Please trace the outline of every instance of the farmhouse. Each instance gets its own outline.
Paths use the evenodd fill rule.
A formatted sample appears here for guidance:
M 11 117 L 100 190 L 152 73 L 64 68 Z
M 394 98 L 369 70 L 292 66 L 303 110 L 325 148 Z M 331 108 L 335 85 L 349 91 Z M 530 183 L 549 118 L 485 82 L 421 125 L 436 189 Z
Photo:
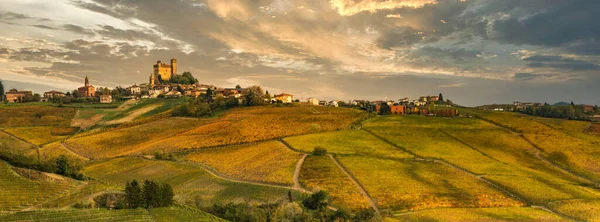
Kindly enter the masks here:
M 81 97 L 94 97 L 95 95 L 95 87 L 91 85 L 90 85 L 88 77 L 86 75 L 84 86 L 78 88 L 78 91 Z
M 32 91 L 17 91 L 19 90 L 12 88 L 14 89 L 12 89 L 5 93 L 6 99 L 9 103 L 13 103 L 22 102 L 25 96 L 32 96 Z
M 54 90 L 46 92 L 44 92 L 43 97 L 47 99 L 62 98 L 66 97 L 65 93 Z
M 293 95 L 284 93 L 280 94 L 275 95 L 275 100 L 278 100 L 283 102 L 284 103 L 292 103 L 293 99 Z

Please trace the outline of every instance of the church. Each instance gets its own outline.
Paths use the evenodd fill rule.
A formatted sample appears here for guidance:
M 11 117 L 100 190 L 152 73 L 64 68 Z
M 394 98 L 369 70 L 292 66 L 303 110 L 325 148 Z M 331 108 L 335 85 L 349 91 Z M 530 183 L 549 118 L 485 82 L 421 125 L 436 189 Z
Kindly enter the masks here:
M 170 81 L 173 76 L 177 75 L 177 60 L 173 58 L 173 59 L 170 60 L 170 65 L 168 64 L 164 64 L 160 61 L 156 61 L 158 62 L 153 66 L 153 72 L 150 77 L 150 82 L 149 82 L 151 86 L 157 85 L 162 83 L 165 81 Z
M 91 85 L 90 85 L 88 77 L 86 75 L 84 86 L 78 88 L 78 91 L 81 97 L 94 97 L 95 95 L 95 87 Z

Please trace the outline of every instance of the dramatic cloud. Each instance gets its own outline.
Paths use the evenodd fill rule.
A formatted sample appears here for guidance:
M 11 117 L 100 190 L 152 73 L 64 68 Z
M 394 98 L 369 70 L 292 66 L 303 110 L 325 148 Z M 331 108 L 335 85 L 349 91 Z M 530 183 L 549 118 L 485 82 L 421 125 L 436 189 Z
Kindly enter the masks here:
M 303 0 L 258 0 L 254 1 L 190 0 L 169 1 L 157 0 L 78 0 L 32 1 L 0 0 L 0 29 L 12 31 L 0 33 L 0 78 L 25 87 L 72 89 L 88 75 L 95 85 L 111 87 L 146 82 L 156 60 L 178 59 L 180 70 L 192 72 L 201 82 L 223 86 L 259 84 L 273 93 L 288 92 L 300 98 L 315 97 L 323 99 L 379 99 L 442 93 L 453 101 L 467 105 L 518 100 L 542 100 L 564 98 L 589 103 L 598 103 L 600 71 L 600 26 L 594 23 L 600 19 L 600 2 L 595 0 L 338 0 L 323 1 Z M 522 96 L 529 88 L 532 92 Z

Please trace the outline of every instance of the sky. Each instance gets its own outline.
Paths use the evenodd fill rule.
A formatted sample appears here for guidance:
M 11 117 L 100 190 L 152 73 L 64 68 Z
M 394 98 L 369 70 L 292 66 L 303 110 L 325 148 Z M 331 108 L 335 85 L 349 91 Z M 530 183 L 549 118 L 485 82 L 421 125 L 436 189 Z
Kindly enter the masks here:
M 443 94 L 445 98 L 466 106 L 523 101 L 549 102 L 569 101 L 588 104 L 600 104 L 600 1 L 594 0 L 246 0 L 0 0 L 0 77 L 6 88 L 30 89 L 38 93 L 49 90 L 72 90 L 82 85 L 85 77 L 89 76 L 92 85 L 111 88 L 148 82 L 152 67 L 158 59 L 166 63 L 172 58 L 178 59 L 178 72 L 189 71 L 202 83 L 226 87 L 259 85 L 273 93 L 289 93 L 302 100 L 313 97 L 323 100 L 344 100 L 359 99 L 380 100 Z

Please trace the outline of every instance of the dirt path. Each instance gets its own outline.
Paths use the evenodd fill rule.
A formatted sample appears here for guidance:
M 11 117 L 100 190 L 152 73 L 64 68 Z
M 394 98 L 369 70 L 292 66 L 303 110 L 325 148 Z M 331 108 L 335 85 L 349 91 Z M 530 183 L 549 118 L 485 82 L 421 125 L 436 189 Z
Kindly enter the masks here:
M 80 114 L 80 110 L 78 109 L 77 109 L 75 114 L 71 120 L 70 125 L 70 126 L 74 126 L 76 124 L 73 122 L 76 122 L 76 120 Z
M 523 139 L 535 149 L 534 156 L 534 157 L 538 159 L 544 163 L 566 174 L 576 178 L 585 182 L 593 184 L 597 186 L 600 186 L 600 184 L 599 184 L 592 180 L 583 176 L 577 174 L 567 169 L 548 160 L 541 155 L 541 154 L 545 152 L 539 147 L 527 138 L 522 134 L 514 131 L 508 128 L 496 123 L 492 121 L 489 121 L 483 118 L 478 118 L 480 119 L 491 124 L 492 124 L 497 127 L 505 130 Z
M 73 154 L 73 155 L 83 159 L 87 161 L 88 161 L 92 160 L 90 158 L 78 153 L 71 149 L 66 145 L 64 143 L 60 143 L 62 147 L 70 153 Z
M 372 198 L 370 196 L 362 186 L 354 177 L 354 176 L 349 173 L 344 166 L 339 163 L 336 158 L 335 159 L 332 155 L 328 155 L 331 160 L 343 171 L 359 190 L 360 192 L 369 203 L 369 204 L 375 211 L 379 213 L 379 210 Z
M 306 154 L 304 154 L 299 160 L 296 165 L 294 174 L 293 178 L 294 182 L 294 188 L 296 189 L 300 189 L 301 187 L 299 180 L 300 172 L 303 164 L 305 160 L 308 155 Z
M 187 161 L 183 161 L 183 162 L 202 167 L 206 172 L 220 179 L 222 179 L 230 182 L 248 184 L 253 185 L 270 187 L 277 188 L 292 190 L 294 190 L 305 193 L 311 193 L 310 191 L 300 188 L 285 186 L 271 184 L 258 182 L 250 181 L 246 181 L 232 178 L 228 176 L 222 174 L 210 167 L 203 164 L 197 162 Z
M 108 125 L 119 124 L 132 121 L 136 118 L 161 106 L 161 104 L 154 104 L 136 110 L 132 112 L 127 116 L 119 119 L 106 122 L 103 124 Z

